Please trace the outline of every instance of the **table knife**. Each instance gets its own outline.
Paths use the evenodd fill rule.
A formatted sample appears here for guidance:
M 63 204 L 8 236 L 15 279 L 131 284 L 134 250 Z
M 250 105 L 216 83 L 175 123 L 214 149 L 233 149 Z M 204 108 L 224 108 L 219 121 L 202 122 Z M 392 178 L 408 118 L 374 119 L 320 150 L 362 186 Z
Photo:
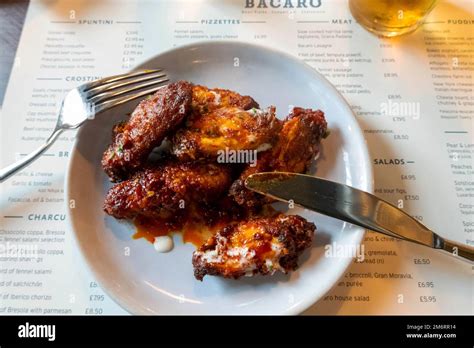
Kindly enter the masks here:
M 470 262 L 474 262 L 474 247 L 446 239 L 432 231 L 402 210 L 387 202 L 369 193 L 344 184 L 308 175 L 282 172 L 264 172 L 251 175 L 245 181 L 246 188 L 281 201 L 290 202 L 316 212 L 360 226 L 370 230 L 430 247 L 436 249 L 441 249 Z

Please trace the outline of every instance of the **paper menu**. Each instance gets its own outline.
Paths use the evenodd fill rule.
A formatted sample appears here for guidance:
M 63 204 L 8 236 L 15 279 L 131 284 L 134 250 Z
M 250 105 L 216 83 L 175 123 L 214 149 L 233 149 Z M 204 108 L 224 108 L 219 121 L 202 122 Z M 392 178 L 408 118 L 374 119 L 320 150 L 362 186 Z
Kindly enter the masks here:
M 258 43 L 285 51 L 304 60 L 325 75 L 344 95 L 355 111 L 368 143 L 374 168 L 376 193 L 414 215 L 434 230 L 451 239 L 472 244 L 474 204 L 472 156 L 474 150 L 472 119 L 474 111 L 473 82 L 474 60 L 473 6 L 470 1 L 440 2 L 421 29 L 414 34 L 397 39 L 381 40 L 368 33 L 353 21 L 345 1 L 321 1 L 321 6 L 302 8 L 258 8 L 258 2 L 237 1 L 31 1 L 2 111 L 0 164 L 4 166 L 36 147 L 49 136 L 56 119 L 56 112 L 66 91 L 80 83 L 127 71 L 148 58 L 171 47 L 202 40 L 230 39 Z M 81 260 L 71 232 L 66 229 L 63 190 L 64 172 L 75 133 L 63 133 L 57 143 L 39 160 L 20 174 L 0 186 L 1 226 L 0 242 L 4 245 L 35 245 L 35 259 L 15 259 L 3 253 L 0 266 L 0 314 L 121 314 L 125 312 L 102 291 Z M 325 297 L 305 313 L 311 314 L 472 314 L 472 267 L 453 258 L 413 244 L 391 240 L 378 234 L 368 233 L 364 242 L 365 258 L 362 263 L 353 263 L 345 275 Z

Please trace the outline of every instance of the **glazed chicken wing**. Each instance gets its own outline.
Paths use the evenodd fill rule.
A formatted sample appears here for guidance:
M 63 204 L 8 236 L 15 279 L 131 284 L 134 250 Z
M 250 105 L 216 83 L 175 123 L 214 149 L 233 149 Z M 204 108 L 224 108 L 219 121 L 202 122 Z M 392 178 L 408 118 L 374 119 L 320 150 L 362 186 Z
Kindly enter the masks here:
M 280 121 L 275 116 L 275 110 L 272 106 L 268 111 L 263 111 L 254 108 L 249 110 L 245 110 L 239 107 L 223 107 L 196 117 L 187 121 L 185 128 L 178 131 L 172 141 L 172 153 L 181 160 L 193 160 L 201 158 L 217 158 L 219 154 L 226 151 L 253 150 L 265 150 L 271 147 L 281 127 Z
M 229 225 L 212 237 L 193 254 L 194 276 L 201 281 L 205 275 L 213 275 L 236 279 L 245 276 L 251 276 L 257 274 L 270 275 L 279 270 L 285 273 L 296 269 L 299 255 L 311 245 L 316 227 L 311 223 L 299 216 L 288 216 L 281 214 L 274 217 L 266 218 L 256 218 Z
M 243 96 L 235 92 L 229 90 L 216 88 L 212 89 L 199 85 L 194 85 L 192 93 L 192 104 L 193 114 L 198 115 L 202 115 L 223 107 L 237 107 L 246 110 L 259 107 L 258 103 L 254 99 L 249 96 Z
M 115 127 L 113 133 L 112 143 L 104 153 L 102 161 L 103 168 L 112 181 L 116 181 L 126 178 L 143 164 L 153 149 L 161 144 L 165 137 L 176 130 L 191 110 L 192 96 L 192 83 L 180 81 L 162 88 L 153 95 L 139 103 L 128 121 Z
M 148 168 L 135 174 L 129 179 L 114 185 L 107 194 L 103 210 L 108 214 L 120 219 L 133 219 L 137 217 L 164 218 L 170 218 L 177 211 L 186 207 L 191 203 L 206 204 L 214 202 L 226 192 L 231 182 L 230 171 L 227 167 L 212 163 L 191 162 L 181 163 L 170 162 L 152 168 Z
M 327 124 L 322 111 L 314 111 L 310 109 L 294 108 L 293 111 L 287 118 L 280 133 L 278 141 L 273 148 L 260 154 L 258 157 L 256 166 L 247 166 L 236 181 L 232 185 L 230 189 L 230 194 L 238 204 L 251 208 L 257 208 L 263 204 L 271 201 L 259 194 L 245 188 L 244 181 L 250 175 L 258 172 L 273 171 L 283 171 L 288 172 L 303 173 L 307 171 L 312 160 L 318 152 L 321 139 L 326 136 L 327 128 Z

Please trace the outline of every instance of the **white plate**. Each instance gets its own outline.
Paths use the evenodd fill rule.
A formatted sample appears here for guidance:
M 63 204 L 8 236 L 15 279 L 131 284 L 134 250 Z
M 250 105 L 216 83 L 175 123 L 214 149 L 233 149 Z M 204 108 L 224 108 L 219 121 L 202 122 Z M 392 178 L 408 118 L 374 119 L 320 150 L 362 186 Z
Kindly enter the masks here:
M 159 254 L 144 240 L 132 240 L 133 226 L 105 215 L 102 210 L 103 199 L 110 184 L 101 168 L 100 161 L 103 151 L 110 142 L 112 125 L 125 118 L 138 102 L 134 102 L 103 114 L 82 127 L 78 133 L 67 174 L 66 186 L 67 202 L 74 199 L 76 208 L 69 210 L 69 221 L 83 255 L 102 288 L 117 302 L 131 313 L 144 314 L 295 314 L 304 310 L 324 295 L 340 277 L 351 262 L 351 257 L 325 257 L 325 244 L 358 245 L 363 237 L 364 229 L 302 209 L 293 209 L 292 213 L 299 214 L 316 224 L 318 229 L 313 247 L 299 258 L 301 267 L 290 275 L 279 274 L 271 277 L 259 277 L 231 280 L 208 276 L 201 282 L 194 279 L 191 258 L 194 246 L 190 244 L 183 244 L 179 235 L 174 236 L 175 248 L 171 253 Z M 165 68 L 173 80 L 183 79 L 211 87 L 227 88 L 254 97 L 262 107 L 276 105 L 279 118 L 285 117 L 291 105 L 322 109 L 325 113 L 332 134 L 323 142 L 322 152 L 317 162 L 316 175 L 372 192 L 372 172 L 366 145 L 361 131 L 347 103 L 334 87 L 322 76 L 309 66 L 286 54 L 266 48 L 245 43 L 223 41 L 198 43 L 174 49 L 159 55 L 145 63 L 142 67 L 153 68 Z

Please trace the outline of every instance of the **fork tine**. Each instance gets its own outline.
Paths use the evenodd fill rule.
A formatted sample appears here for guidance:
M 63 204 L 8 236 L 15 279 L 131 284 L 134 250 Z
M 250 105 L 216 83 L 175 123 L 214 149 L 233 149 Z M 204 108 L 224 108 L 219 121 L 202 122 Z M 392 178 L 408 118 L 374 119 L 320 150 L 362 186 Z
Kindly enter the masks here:
M 167 82 L 162 82 L 162 85 L 156 86 L 135 94 L 127 95 L 120 97 L 108 100 L 94 105 L 94 110 L 96 114 L 102 112 L 119 105 L 127 102 L 153 93 L 166 86 Z
M 117 87 L 112 89 L 112 91 L 107 91 L 99 93 L 87 99 L 89 103 L 90 102 L 97 104 L 124 94 L 125 94 L 155 85 L 161 84 L 170 80 L 165 75 L 161 75 L 158 77 L 165 77 L 162 79 L 154 79 L 148 82 L 149 78 L 145 80 L 146 82 L 135 84 L 126 84 L 123 86 L 127 86 L 130 88 L 119 88 Z
M 132 85 L 139 82 L 146 81 L 163 77 L 167 77 L 165 73 L 162 73 L 157 75 L 153 74 L 147 75 L 141 77 L 130 79 L 125 80 L 127 81 L 121 81 L 109 83 L 92 88 L 85 92 L 82 93 L 86 99 L 95 97 L 95 96 L 104 93 L 102 92 L 107 92 L 123 87 L 127 86 Z
M 163 71 L 163 69 L 142 69 L 144 70 L 139 70 L 124 74 L 116 75 L 108 77 L 92 82 L 86 84 L 84 90 L 83 88 L 83 92 L 89 91 L 90 90 L 96 87 L 106 84 L 134 77 L 156 73 Z

